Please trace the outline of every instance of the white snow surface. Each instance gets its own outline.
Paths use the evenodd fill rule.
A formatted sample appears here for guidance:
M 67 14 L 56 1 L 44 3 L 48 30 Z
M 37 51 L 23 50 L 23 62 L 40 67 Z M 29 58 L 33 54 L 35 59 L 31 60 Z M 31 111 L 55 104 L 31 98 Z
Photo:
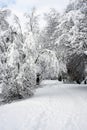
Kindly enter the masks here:
M 87 130 L 87 85 L 67 84 L 63 84 L 57 81 L 45 81 L 41 83 L 41 88 L 37 89 L 37 90 L 34 97 L 22 101 L 18 101 L 13 103 L 1 106 L 0 107 L 0 130 Z

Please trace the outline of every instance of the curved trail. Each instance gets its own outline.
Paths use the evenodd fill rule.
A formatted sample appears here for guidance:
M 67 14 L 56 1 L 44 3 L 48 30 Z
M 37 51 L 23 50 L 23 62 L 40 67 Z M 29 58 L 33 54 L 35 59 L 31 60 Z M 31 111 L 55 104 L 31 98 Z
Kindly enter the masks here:
M 62 84 L 57 81 L 43 81 L 41 85 L 42 88 L 37 89 L 37 90 L 34 97 L 31 98 L 26 100 L 17 102 L 10 104 L 5 105 L 0 107 L 0 130 L 87 130 L 87 86 L 85 85 Z

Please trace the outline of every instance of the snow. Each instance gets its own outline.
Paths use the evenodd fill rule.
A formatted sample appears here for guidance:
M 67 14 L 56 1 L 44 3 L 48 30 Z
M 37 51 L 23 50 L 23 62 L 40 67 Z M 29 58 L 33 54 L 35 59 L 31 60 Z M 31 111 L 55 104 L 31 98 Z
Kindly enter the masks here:
M 83 52 L 87 55 L 87 51 Z
M 74 84 L 76 85 L 70 84 L 65 84 L 65 85 L 56 81 L 43 81 L 41 85 L 42 88 L 37 89 L 37 90 L 34 97 L 21 101 L 16 102 L 2 106 L 0 108 L 0 130 L 83 130 L 87 130 L 87 86 L 85 85 L 80 85 Z

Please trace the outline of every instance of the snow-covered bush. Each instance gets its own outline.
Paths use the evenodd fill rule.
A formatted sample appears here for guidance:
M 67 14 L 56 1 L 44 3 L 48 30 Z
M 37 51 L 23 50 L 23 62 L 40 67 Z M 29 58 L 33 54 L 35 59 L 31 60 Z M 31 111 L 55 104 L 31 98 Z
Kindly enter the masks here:
M 15 67 L 7 66 L 7 69 L 6 67 L 3 80 L 2 91 L 2 92 L 4 99 L 6 102 L 11 101 L 16 99 L 25 98 L 33 95 L 33 92 L 36 86 L 36 69 L 34 64 L 30 63 L 30 61 L 28 61 L 24 63 L 21 67 L 19 71 L 19 73 L 16 67 L 14 66 Z
M 20 84 L 21 87 L 22 85 L 22 89 L 21 94 L 23 97 L 30 96 L 33 94 L 33 91 L 36 87 L 36 67 L 34 63 L 35 62 L 33 62 L 29 60 L 27 60 L 22 66 L 19 74 L 17 79 L 19 84 Z
M 8 66 L 7 65 L 4 71 L 4 73 L 2 85 L 2 92 L 4 100 L 4 101 L 8 102 L 16 98 L 20 98 L 21 94 L 20 96 L 20 92 L 21 86 L 18 85 L 17 81 L 16 77 L 17 79 L 18 74 L 16 69 L 12 67 Z

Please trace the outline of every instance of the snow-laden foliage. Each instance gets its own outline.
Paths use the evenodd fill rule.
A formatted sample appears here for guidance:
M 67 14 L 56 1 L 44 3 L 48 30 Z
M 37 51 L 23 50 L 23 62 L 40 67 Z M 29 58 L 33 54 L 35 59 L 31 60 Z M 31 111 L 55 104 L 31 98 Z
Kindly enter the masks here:
M 32 95 L 33 93 L 34 88 L 36 88 L 36 83 L 39 79 L 38 76 L 42 76 L 39 78 L 46 79 L 51 79 L 60 78 L 58 79 L 68 78 L 73 80 L 79 83 L 81 83 L 81 81 L 86 79 L 87 75 L 87 58 L 83 58 L 87 56 L 87 1 L 85 0 L 71 0 L 64 13 L 60 15 L 55 9 L 50 9 L 49 13 L 45 14 L 46 26 L 42 29 L 40 30 L 38 22 L 38 16 L 35 9 L 32 10 L 30 14 L 26 14 L 26 12 L 24 16 L 25 20 L 24 26 L 25 28 L 23 31 L 18 17 L 12 13 L 9 9 L 0 9 L 0 86 L 2 83 L 2 92 L 5 99 L 8 100 L 16 98 L 23 98 Z
M 60 17 L 58 12 L 54 9 L 50 9 L 50 11 L 49 12 L 44 15 L 46 16 L 44 16 L 46 21 L 46 25 L 40 36 L 40 39 L 42 44 L 42 48 L 44 49 L 48 49 L 53 50 L 54 49 L 55 51 L 56 45 L 55 47 L 55 43 L 58 37 L 57 38 L 58 34 L 58 33 L 57 29 L 59 24 L 59 22 L 58 22 Z
M 87 13 L 87 1 L 85 0 L 71 0 L 69 4 L 66 9 L 66 12 L 70 12 L 72 10 L 81 10 L 82 13 Z
M 31 57 L 33 58 L 34 61 L 36 59 L 38 51 L 37 53 L 37 45 L 35 41 L 35 37 L 34 37 L 32 32 L 30 32 L 27 36 L 24 43 L 23 47 L 23 51 L 27 54 L 26 55 L 27 60 L 30 56 Z
M 67 49 L 67 53 L 68 51 L 67 55 L 71 53 L 71 54 L 76 52 L 78 53 L 80 51 L 85 51 L 87 48 L 87 21 L 86 23 L 87 19 L 86 12 L 87 6 L 87 2 L 83 0 L 78 0 L 74 2 L 71 2 L 70 5 L 71 5 L 72 3 L 73 7 L 73 9 L 71 6 L 69 7 L 67 7 L 66 11 L 66 12 L 62 18 L 60 19 L 59 32 L 59 36 L 66 34 L 68 36 L 67 43 L 63 42 L 62 44 L 64 44 Z M 67 10 L 69 8 L 69 10 L 68 12 Z M 71 10 L 70 8 L 71 7 Z
M 70 66 L 74 66 L 70 68 L 72 68 L 72 70 L 70 69 L 73 73 L 72 75 L 71 73 L 71 78 L 73 77 L 77 82 L 81 82 L 86 76 L 87 74 L 84 74 L 84 68 L 85 64 L 87 64 L 87 59 L 86 57 L 85 60 L 86 63 L 84 63 L 81 58 L 80 54 L 82 53 L 83 54 L 87 49 L 87 21 L 86 23 L 87 19 L 87 1 L 81 0 L 77 0 L 77 1 L 75 0 L 74 2 L 73 0 L 67 8 L 66 11 L 67 13 L 65 14 L 71 16 L 66 18 L 69 18 L 67 19 L 71 18 L 73 22 L 73 26 L 71 27 L 67 33 L 69 35 L 69 39 L 67 43 L 69 43 L 68 45 L 67 54 L 66 52 L 67 57 L 67 61 L 70 61 Z M 72 61 L 71 58 L 72 57 L 73 57 L 72 59 L 75 60 L 73 65 Z M 71 8 L 70 10 L 71 4 L 73 8 Z M 75 58 L 74 56 L 75 54 Z M 74 71 L 73 69 L 74 67 Z M 76 58 L 77 57 L 79 58 Z M 84 58 L 83 59 L 84 61 Z
M 36 60 L 37 67 L 38 65 L 40 69 L 37 69 L 41 72 L 37 72 L 41 74 L 43 79 L 56 79 L 58 77 L 59 69 L 59 63 L 56 56 L 55 52 L 50 50 L 44 49 L 46 50 L 41 51 L 41 52 Z
M 75 54 L 77 53 L 74 54 L 70 57 L 68 61 L 67 66 L 68 73 L 71 79 L 72 80 L 77 81 L 75 82 L 80 83 L 84 80 L 87 73 L 86 70 L 86 66 L 87 62 L 85 65 L 85 61 L 87 61 L 87 55 L 86 55 L 83 53 Z
M 32 60 L 30 63 L 30 61 L 26 61 L 21 67 L 19 71 L 16 70 L 18 69 L 14 67 L 14 68 L 10 66 L 7 66 L 7 70 L 6 68 L 3 81 L 3 87 L 2 91 L 4 98 L 7 102 L 11 100 L 23 98 L 25 98 L 33 95 L 33 92 L 36 86 L 36 74 L 35 65 L 32 64 Z
M 2 86 L 3 87 L 2 90 L 3 97 L 6 102 L 10 102 L 8 101 L 12 100 L 16 98 L 20 98 L 21 97 L 22 98 L 20 93 L 21 89 L 21 85 L 20 87 L 18 83 L 17 84 L 17 79 L 18 73 L 15 67 L 7 66 L 6 66 L 3 79 Z
M 26 13 L 24 14 L 25 22 L 25 30 L 26 28 L 25 34 L 31 32 L 34 34 L 38 33 L 39 31 L 38 18 L 40 17 L 37 15 L 37 11 L 36 8 L 32 8 L 31 12 L 30 13 Z
M 59 62 L 60 64 L 61 71 L 60 73 L 63 72 L 67 73 L 66 65 L 68 61 L 72 56 L 74 53 L 78 55 L 80 53 L 82 53 L 87 50 L 87 16 L 87 1 L 83 0 L 71 0 L 65 11 L 62 15 L 58 15 L 58 12 L 54 11 L 56 10 L 51 10 L 47 15 L 46 13 L 46 18 L 47 24 L 45 28 L 44 28 L 42 32 L 42 37 L 41 35 L 40 39 L 42 43 L 42 48 L 47 48 L 47 49 L 55 51 Z M 63 64 L 63 67 L 61 67 L 62 66 Z
M 30 97 L 33 93 L 34 88 L 35 90 L 36 84 L 36 67 L 32 59 L 30 59 L 26 61 L 22 66 L 19 74 L 17 78 L 18 82 L 20 85 L 21 87 L 22 85 L 22 89 L 21 94 L 24 98 L 25 97 L 29 95 Z
M 5 100 L 6 101 L 13 100 L 19 98 L 25 98 L 26 96 L 30 96 L 33 94 L 32 89 L 32 88 L 34 89 L 36 81 L 36 74 L 34 63 L 34 61 L 29 59 L 29 57 L 33 57 L 31 53 L 30 54 L 30 56 L 28 56 L 28 51 L 25 51 L 24 48 L 23 38 L 21 28 L 20 23 L 17 17 L 9 10 L 0 10 L 0 17 L 1 21 L 0 28 L 1 28 L 0 33 L 1 33 L 0 38 L 0 66 L 0 74 L 1 74 L 0 78 L 0 82 L 2 85 L 2 93 Z M 29 48 L 28 44 L 26 47 L 27 48 Z M 33 42 L 32 40 L 31 44 Z M 30 49 L 28 50 L 30 51 Z
M 35 54 L 37 50 L 38 51 L 40 47 L 38 47 L 42 45 L 39 45 L 39 41 L 38 43 L 40 33 L 39 22 L 38 23 L 39 18 L 39 14 L 38 16 L 36 8 L 32 8 L 32 9 L 29 13 L 25 13 L 24 16 L 24 21 L 23 30 L 22 30 L 24 38 L 24 42 L 28 42 L 26 43 L 30 45 L 28 45 L 30 48 L 33 47 L 32 49 L 34 54 L 35 51 Z

